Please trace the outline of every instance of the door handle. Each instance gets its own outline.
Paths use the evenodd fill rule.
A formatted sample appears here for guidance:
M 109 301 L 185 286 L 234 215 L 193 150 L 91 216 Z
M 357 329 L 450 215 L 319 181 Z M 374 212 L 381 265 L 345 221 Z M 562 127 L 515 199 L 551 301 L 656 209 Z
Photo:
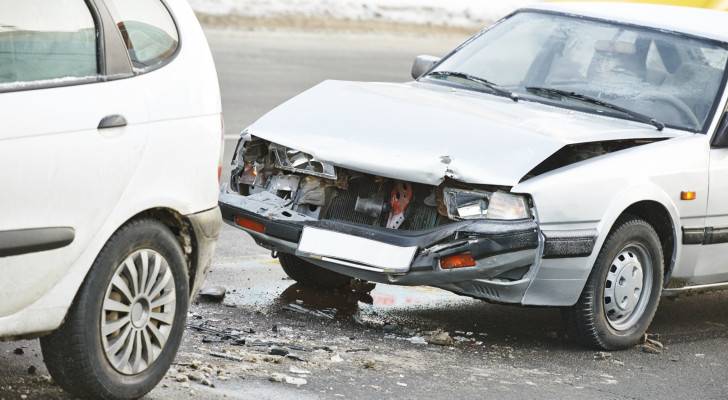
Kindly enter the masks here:
M 98 129 L 107 129 L 114 128 L 123 127 L 127 126 L 127 121 L 125 117 L 121 115 L 116 114 L 110 115 L 103 118 L 98 125 Z

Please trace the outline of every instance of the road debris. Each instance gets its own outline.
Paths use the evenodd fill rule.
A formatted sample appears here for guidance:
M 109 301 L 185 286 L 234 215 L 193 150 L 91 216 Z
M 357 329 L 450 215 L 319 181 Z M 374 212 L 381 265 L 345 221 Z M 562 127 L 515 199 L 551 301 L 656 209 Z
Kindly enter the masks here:
M 208 354 L 214 357 L 225 359 L 231 361 L 241 362 L 246 361 L 241 357 L 235 356 L 230 354 L 217 352 L 209 352 Z
M 426 339 L 420 336 L 415 336 L 407 339 L 410 343 L 414 344 L 423 345 L 427 345 L 428 343 Z
M 352 349 L 347 349 L 346 352 L 349 353 L 367 352 L 371 351 L 370 350 L 369 348 L 356 348 Z
M 17 355 L 22 355 L 24 354 L 24 350 L 21 348 L 17 348 L 14 350 L 14 354 Z
M 293 374 L 302 375 L 306 375 L 311 374 L 311 372 L 307 370 L 300 368 L 299 368 L 295 366 L 292 366 L 289 368 L 289 372 Z
M 303 306 L 295 303 L 291 303 L 283 307 L 283 309 L 289 311 L 302 314 L 311 315 L 324 318 L 334 320 L 337 310 L 334 308 L 314 309 L 310 309 Z
M 431 344 L 442 346 L 453 346 L 454 342 L 453 338 L 449 334 L 449 333 L 443 330 L 439 329 L 434 332 L 427 338 L 427 342 Z
M 227 291 L 225 287 L 219 286 L 214 286 L 210 287 L 204 288 L 199 291 L 199 297 L 213 302 L 221 302 L 225 297 Z
M 274 373 L 270 376 L 269 380 L 273 382 L 284 383 L 293 385 L 298 386 L 307 385 L 307 380 L 303 378 L 297 377 L 293 377 L 285 374 L 279 373 Z
M 594 354 L 594 359 L 597 360 L 611 360 L 612 358 L 612 354 L 608 352 L 605 352 L 601 351 Z
M 200 382 L 205 378 L 203 374 L 199 372 L 190 372 L 192 373 L 188 373 L 187 376 L 189 379 L 190 380 L 194 382 Z
M 270 355 L 281 356 L 286 356 L 291 352 L 286 349 L 278 347 L 271 347 L 269 350 L 268 354 Z
M 664 345 L 658 340 L 660 335 L 650 334 L 649 333 L 644 336 L 642 345 L 640 347 L 640 351 L 650 354 L 661 354 L 664 350 Z
M 331 361 L 335 363 L 339 363 L 344 361 L 344 360 L 338 353 L 336 354 L 330 358 Z

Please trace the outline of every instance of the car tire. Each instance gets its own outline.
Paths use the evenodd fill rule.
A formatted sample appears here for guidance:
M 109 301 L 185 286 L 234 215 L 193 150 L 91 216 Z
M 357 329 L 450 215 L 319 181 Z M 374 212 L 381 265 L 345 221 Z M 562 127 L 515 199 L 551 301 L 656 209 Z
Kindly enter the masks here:
M 661 296 L 663 281 L 664 260 L 660 239 L 654 228 L 644 220 L 633 217 L 621 220 L 607 238 L 600 252 L 584 289 L 577 303 L 565 311 L 564 315 L 570 332 L 577 340 L 588 347 L 606 350 L 618 350 L 633 347 L 641 341 L 653 319 Z
M 287 276 L 304 286 L 322 289 L 337 289 L 349 285 L 351 281 L 350 277 L 331 271 L 303 260 L 295 256 L 287 254 L 279 254 L 279 260 L 282 267 Z
M 180 244 L 170 230 L 158 221 L 146 219 L 131 222 L 119 229 L 110 239 L 99 254 L 79 291 L 63 325 L 50 335 L 41 338 L 42 354 L 51 376 L 63 389 L 76 396 L 84 398 L 124 400 L 140 398 L 152 390 L 164 377 L 175 357 L 183 335 L 189 302 L 189 278 L 186 261 Z

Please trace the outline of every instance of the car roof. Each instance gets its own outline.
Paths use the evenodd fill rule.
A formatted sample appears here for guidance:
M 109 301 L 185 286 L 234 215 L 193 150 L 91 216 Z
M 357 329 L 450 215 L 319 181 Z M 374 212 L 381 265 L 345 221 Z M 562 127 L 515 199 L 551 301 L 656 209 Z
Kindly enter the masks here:
M 650 4 L 591 2 L 562 2 L 558 3 L 540 3 L 521 9 L 542 10 L 576 15 L 672 31 L 711 39 L 728 43 L 728 30 L 724 29 L 728 24 L 728 12 L 699 8 Z

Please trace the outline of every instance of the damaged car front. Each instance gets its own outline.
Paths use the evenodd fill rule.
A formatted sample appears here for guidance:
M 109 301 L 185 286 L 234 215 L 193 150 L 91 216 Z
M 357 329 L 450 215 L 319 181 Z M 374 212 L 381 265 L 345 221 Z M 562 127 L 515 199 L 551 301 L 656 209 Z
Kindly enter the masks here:
M 306 153 L 264 140 L 248 132 L 239 143 L 237 166 L 232 175 L 230 185 L 221 196 L 225 219 L 249 232 L 260 244 L 282 255 L 282 263 L 286 263 L 286 255 L 293 255 L 312 264 L 352 277 L 377 282 L 411 285 L 437 285 L 477 279 L 489 279 L 516 282 L 522 280 L 536 260 L 539 236 L 530 200 L 527 196 L 508 193 L 508 188 L 482 185 L 468 185 L 449 179 L 436 186 L 381 176 L 336 166 Z M 311 284 L 321 286 L 323 282 L 307 279 Z
M 411 70 L 415 80 L 404 84 L 326 81 L 284 103 L 246 129 L 235 152 L 230 182 L 221 191 L 220 204 L 225 222 L 249 233 L 258 243 L 278 256 L 285 273 L 301 284 L 326 288 L 343 287 L 353 278 L 391 284 L 432 286 L 479 299 L 521 305 L 563 307 L 580 340 L 593 347 L 616 349 L 633 345 L 644 335 L 653 317 L 664 286 L 677 282 L 713 283 L 723 272 L 708 270 L 699 279 L 694 276 L 699 253 L 678 243 L 683 223 L 695 234 L 706 214 L 711 132 L 715 130 L 726 102 L 724 95 L 728 46 L 724 41 L 703 37 L 698 25 L 684 24 L 684 32 L 665 30 L 662 19 L 624 20 L 608 6 L 546 5 L 520 10 L 464 43 L 443 59 L 420 56 Z M 682 10 L 651 6 L 678 21 Z

